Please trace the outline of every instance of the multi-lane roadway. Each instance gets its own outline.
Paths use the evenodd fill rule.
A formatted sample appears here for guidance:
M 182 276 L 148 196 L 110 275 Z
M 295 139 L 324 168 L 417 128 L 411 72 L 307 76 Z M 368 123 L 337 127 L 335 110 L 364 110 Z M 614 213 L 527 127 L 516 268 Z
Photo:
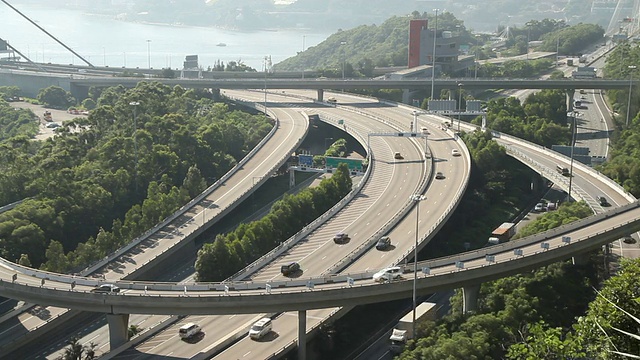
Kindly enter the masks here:
M 223 211 L 227 211 L 241 199 L 249 194 L 252 189 L 267 179 L 296 149 L 306 135 L 308 128 L 308 121 L 305 114 L 299 111 L 281 112 L 277 109 L 272 109 L 279 119 L 277 130 L 242 167 L 237 168 L 229 177 L 219 181 L 218 186 L 199 202 L 171 221 L 157 228 L 135 246 L 110 261 L 108 265 L 93 274 L 108 280 L 118 280 L 128 276 L 145 264 L 175 248 L 187 237 L 195 235 L 203 230 L 203 224 L 216 222 Z M 41 328 L 63 314 L 67 313 L 66 309 L 49 307 L 40 310 L 35 314 L 31 312 L 23 313 L 13 320 L 0 324 L 0 352 L 8 352 L 10 348 L 19 343 L 22 336 L 29 334 L 33 329 Z

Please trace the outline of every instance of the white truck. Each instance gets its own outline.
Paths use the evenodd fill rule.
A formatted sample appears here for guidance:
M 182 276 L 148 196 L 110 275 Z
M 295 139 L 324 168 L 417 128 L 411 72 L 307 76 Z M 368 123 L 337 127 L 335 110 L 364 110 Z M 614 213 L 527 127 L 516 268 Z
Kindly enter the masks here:
M 392 331 L 390 338 L 390 351 L 393 353 L 398 353 L 402 352 L 405 345 L 406 345 L 407 341 L 413 338 L 413 309 L 400 319 L 398 323 Z M 437 304 L 430 302 L 423 302 L 416 307 L 416 322 L 418 322 L 426 319 L 431 320 L 435 320 L 437 315 Z

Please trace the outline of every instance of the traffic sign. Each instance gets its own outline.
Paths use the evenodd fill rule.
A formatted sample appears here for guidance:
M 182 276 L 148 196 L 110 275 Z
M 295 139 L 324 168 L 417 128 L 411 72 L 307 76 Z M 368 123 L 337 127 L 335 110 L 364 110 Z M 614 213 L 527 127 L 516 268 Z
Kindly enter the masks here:
M 332 169 L 338 167 L 340 163 L 346 163 L 349 169 L 352 170 L 363 171 L 363 159 L 354 159 L 335 157 L 325 157 L 326 161 L 326 167 Z
M 299 165 L 299 166 L 303 166 L 312 167 L 313 163 L 313 156 L 309 155 L 298 155 Z

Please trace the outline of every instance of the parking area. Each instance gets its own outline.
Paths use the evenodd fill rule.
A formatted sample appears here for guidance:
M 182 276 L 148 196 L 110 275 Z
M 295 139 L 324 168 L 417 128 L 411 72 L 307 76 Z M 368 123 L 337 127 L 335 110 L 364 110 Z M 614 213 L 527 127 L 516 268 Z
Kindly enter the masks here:
M 35 139 L 38 140 L 44 140 L 54 135 L 57 127 L 53 125 L 47 125 L 52 123 L 56 123 L 60 125 L 65 121 L 74 119 L 74 118 L 86 116 L 87 115 L 81 115 L 71 114 L 64 110 L 48 109 L 41 105 L 32 104 L 27 102 L 12 102 L 11 104 L 14 108 L 29 109 L 37 115 L 40 120 L 39 132 Z M 49 111 L 51 114 L 51 121 L 46 121 L 44 115 L 45 111 Z

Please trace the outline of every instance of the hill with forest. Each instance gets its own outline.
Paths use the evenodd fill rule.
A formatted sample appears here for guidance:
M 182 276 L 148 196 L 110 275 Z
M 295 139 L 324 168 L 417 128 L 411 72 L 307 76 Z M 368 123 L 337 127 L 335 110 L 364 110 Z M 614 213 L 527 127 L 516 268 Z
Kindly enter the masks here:
M 457 14 L 468 26 L 476 31 L 493 32 L 500 26 L 521 26 L 531 19 L 541 20 L 547 18 L 562 20 L 572 23 L 586 22 L 607 25 L 614 9 L 591 12 L 591 1 L 545 0 L 534 2 L 525 2 L 518 0 L 486 0 L 480 5 L 476 0 L 410 0 L 394 1 L 372 0 L 299 0 L 284 1 L 266 0 L 185 0 L 178 1 L 134 0 L 113 1 L 109 0 L 49 0 L 47 5 L 70 7 L 88 12 L 111 15 L 126 21 L 207 26 L 246 30 L 253 29 L 289 29 L 296 28 L 307 32 L 320 29 L 333 31 L 352 28 L 365 24 L 380 24 L 391 16 L 404 16 L 414 11 L 433 13 L 435 8 Z M 13 0 L 12 4 L 31 3 L 42 4 L 37 0 Z

